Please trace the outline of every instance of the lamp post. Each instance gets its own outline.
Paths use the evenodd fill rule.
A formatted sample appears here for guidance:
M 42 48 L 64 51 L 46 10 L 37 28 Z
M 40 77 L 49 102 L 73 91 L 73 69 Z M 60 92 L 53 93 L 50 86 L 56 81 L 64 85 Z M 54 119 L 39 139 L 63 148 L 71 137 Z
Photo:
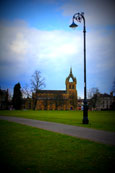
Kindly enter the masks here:
M 74 19 L 75 20 L 79 22 L 81 22 L 83 19 L 83 32 L 84 46 L 84 99 L 83 114 L 83 124 L 88 124 L 89 123 L 88 116 L 88 112 L 87 97 L 86 82 L 86 32 L 85 19 L 83 11 L 82 13 L 75 13 L 73 16 L 73 20 L 72 18 L 73 21 L 71 25 L 68 27 L 74 28 L 78 27 L 78 25 L 74 23 Z

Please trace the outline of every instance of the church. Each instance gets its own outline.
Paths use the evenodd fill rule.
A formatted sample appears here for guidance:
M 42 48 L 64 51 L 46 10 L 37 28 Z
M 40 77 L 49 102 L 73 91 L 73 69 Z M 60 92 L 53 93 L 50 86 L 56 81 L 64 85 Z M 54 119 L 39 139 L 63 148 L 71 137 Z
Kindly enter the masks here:
M 72 68 L 70 68 L 70 72 L 69 76 L 65 79 L 66 90 L 38 90 L 37 93 L 33 93 L 32 95 L 33 105 L 35 105 L 35 110 L 77 110 L 77 92 L 76 87 L 77 81 L 75 77 L 73 76 L 72 72 Z

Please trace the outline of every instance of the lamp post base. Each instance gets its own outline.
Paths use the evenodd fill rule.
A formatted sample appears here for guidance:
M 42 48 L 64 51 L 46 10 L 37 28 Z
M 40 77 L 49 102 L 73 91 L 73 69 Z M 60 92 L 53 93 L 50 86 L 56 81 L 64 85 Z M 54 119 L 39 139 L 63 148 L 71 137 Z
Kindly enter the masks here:
M 84 104 L 83 117 L 83 122 L 82 120 L 83 124 L 88 124 L 89 123 L 88 116 L 88 108 L 87 103 Z
M 82 120 L 83 124 L 88 124 L 89 122 L 88 118 L 87 117 L 83 118 L 83 122 Z

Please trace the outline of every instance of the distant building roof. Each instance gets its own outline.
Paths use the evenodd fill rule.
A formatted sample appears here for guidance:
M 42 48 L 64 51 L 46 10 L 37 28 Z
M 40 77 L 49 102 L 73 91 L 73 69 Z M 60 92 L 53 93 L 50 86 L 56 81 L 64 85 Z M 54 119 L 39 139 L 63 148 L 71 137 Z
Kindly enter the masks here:
M 112 97 L 114 96 L 106 93 L 103 94 L 100 94 L 101 97 Z

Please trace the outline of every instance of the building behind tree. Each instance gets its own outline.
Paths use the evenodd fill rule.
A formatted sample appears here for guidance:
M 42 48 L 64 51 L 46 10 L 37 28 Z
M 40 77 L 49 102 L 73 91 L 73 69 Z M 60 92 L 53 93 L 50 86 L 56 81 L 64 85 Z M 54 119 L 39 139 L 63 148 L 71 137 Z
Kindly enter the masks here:
M 27 100 L 26 105 L 27 107 L 31 106 L 31 109 L 40 110 L 77 110 L 77 92 L 76 87 L 77 81 L 75 77 L 74 77 L 72 72 L 72 68 L 71 67 L 69 76 L 65 79 L 66 90 L 37 90 L 37 91 L 32 93 L 32 101 L 30 101 L 30 99 Z

